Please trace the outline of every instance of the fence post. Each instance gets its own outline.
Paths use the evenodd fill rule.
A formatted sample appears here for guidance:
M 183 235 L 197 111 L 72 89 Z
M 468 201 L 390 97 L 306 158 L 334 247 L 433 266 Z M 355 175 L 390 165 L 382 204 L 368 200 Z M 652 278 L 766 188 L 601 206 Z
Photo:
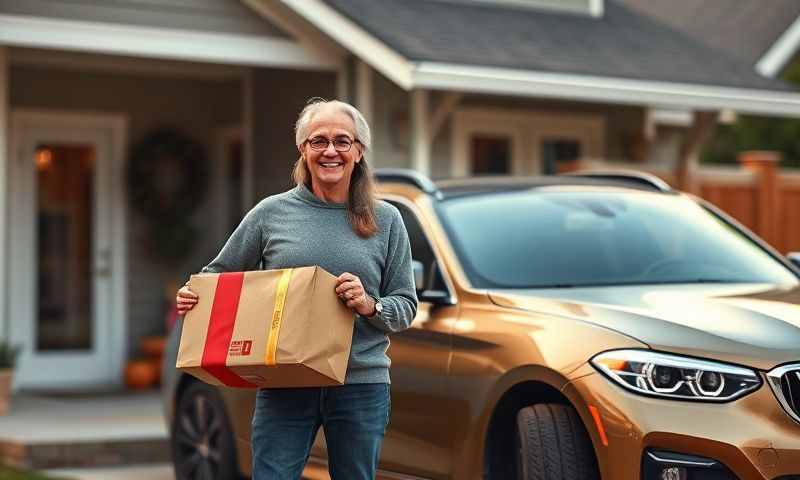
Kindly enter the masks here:
M 738 154 L 738 160 L 742 168 L 755 173 L 756 177 L 755 195 L 756 201 L 755 209 L 756 217 L 757 234 L 774 247 L 780 249 L 778 232 L 780 213 L 778 174 L 778 167 L 782 158 L 780 152 L 770 151 L 745 151 Z

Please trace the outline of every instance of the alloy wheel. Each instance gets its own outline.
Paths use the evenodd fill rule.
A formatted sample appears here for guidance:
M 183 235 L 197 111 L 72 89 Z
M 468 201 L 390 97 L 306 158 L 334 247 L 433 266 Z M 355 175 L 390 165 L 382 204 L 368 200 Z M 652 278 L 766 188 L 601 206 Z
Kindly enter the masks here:
M 174 433 L 175 465 L 180 479 L 209 480 L 217 479 L 222 466 L 223 457 L 222 452 L 223 414 L 203 391 L 195 391 L 182 398 L 177 412 Z

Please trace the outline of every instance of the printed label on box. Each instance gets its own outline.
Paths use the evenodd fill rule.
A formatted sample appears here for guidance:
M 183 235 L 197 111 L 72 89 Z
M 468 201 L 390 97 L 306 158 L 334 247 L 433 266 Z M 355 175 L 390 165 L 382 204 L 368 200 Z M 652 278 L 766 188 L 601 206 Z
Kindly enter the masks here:
M 230 343 L 229 354 L 231 356 L 248 356 L 251 352 L 252 344 L 252 340 L 235 340 Z

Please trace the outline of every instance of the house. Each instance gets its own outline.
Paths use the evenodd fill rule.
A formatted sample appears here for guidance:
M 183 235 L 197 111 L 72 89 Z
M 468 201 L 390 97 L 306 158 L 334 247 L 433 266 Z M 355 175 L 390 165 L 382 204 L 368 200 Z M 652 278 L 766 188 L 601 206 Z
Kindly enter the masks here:
M 800 93 L 773 77 L 795 54 L 799 40 L 796 2 L 775 0 L 770 9 L 755 9 L 735 27 L 759 46 L 745 55 L 726 47 L 735 35 L 705 38 L 702 23 L 676 27 L 670 13 L 702 2 L 625 0 L 161 0 L 72 1 L 64 0 L 0 0 L 0 335 L 24 346 L 14 388 L 78 388 L 119 384 L 125 361 L 139 354 L 140 338 L 164 333 L 166 304 L 175 286 L 211 259 L 245 211 L 263 196 L 286 189 L 296 153 L 291 129 L 300 109 L 311 96 L 347 98 L 365 113 L 375 132 L 375 147 L 368 159 L 378 167 L 410 167 L 435 177 L 487 173 L 533 174 L 558 171 L 560 163 L 583 157 L 645 163 L 677 148 L 678 165 L 690 164 L 721 110 L 769 116 L 800 117 Z M 143 207 L 141 191 L 164 196 L 165 205 L 184 205 L 188 214 L 164 219 L 167 208 Z M 143 150 L 158 159 L 133 176 L 126 174 Z M 677 117 L 683 118 L 678 134 L 660 135 L 661 127 Z M 177 224 L 202 230 L 192 243 L 180 239 L 188 230 L 169 229 Z M 183 146 L 160 154 L 160 142 L 174 141 Z M 727 20 L 735 15 L 721 10 L 706 13 Z M 653 3 L 687 6 L 660 9 L 643 7 Z M 163 127 L 170 127 L 167 138 L 151 135 Z

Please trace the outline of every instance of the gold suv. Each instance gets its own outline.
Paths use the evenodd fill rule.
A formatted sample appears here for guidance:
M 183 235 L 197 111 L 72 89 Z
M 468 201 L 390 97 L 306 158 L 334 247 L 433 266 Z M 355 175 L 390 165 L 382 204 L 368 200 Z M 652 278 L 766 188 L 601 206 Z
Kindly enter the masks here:
M 380 197 L 400 209 L 410 237 L 420 306 L 411 329 L 391 337 L 392 417 L 382 450 L 379 479 L 525 480 L 628 479 L 663 480 L 800 479 L 800 268 L 797 254 L 784 257 L 707 201 L 673 190 L 655 177 L 629 172 L 591 173 L 534 178 L 475 178 L 434 182 L 410 171 L 379 170 Z M 253 390 L 217 389 L 174 371 L 181 322 L 171 336 L 163 382 L 164 405 L 178 479 L 232 479 L 250 473 L 249 433 L 254 399 Z M 319 436 L 306 472 L 310 477 L 324 470 L 325 444 Z

